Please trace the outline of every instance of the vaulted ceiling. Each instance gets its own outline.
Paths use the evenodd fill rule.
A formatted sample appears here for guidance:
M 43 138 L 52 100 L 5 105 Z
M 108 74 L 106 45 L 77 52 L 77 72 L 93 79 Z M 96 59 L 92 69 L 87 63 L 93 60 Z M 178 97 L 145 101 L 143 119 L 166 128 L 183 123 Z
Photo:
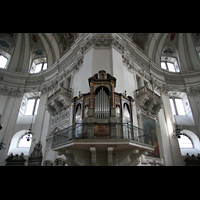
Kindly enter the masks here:
M 27 65 L 31 66 L 31 62 L 35 59 L 41 59 L 41 61 L 46 61 L 50 67 L 56 60 L 62 57 L 62 55 L 68 51 L 70 47 L 73 42 L 78 36 L 77 34 L 69 33 L 0 33 L 0 53 L 8 54 L 11 55 L 11 61 L 10 59 L 8 70 L 20 71 L 27 70 Z
M 79 35 L 78 33 L 0 33 L 0 55 L 3 52 L 11 55 L 8 68 L 9 70 L 18 71 L 27 71 L 34 59 L 41 59 L 42 62 L 45 57 L 48 66 L 50 66 L 63 56 L 70 48 L 70 47 Z M 175 57 L 180 65 L 182 71 L 188 71 L 196 70 L 200 68 L 200 61 L 199 57 L 200 51 L 200 33 L 127 33 L 126 34 L 135 45 L 148 57 L 159 66 L 161 61 L 161 56 Z
M 200 68 L 200 61 L 199 57 L 200 49 L 200 34 L 198 33 L 127 33 L 128 37 L 130 37 L 133 42 L 137 45 L 139 49 L 145 53 L 148 57 L 158 65 L 160 66 L 161 59 L 161 55 L 162 56 L 176 57 L 178 61 L 181 66 L 182 71 L 188 71 L 195 70 Z

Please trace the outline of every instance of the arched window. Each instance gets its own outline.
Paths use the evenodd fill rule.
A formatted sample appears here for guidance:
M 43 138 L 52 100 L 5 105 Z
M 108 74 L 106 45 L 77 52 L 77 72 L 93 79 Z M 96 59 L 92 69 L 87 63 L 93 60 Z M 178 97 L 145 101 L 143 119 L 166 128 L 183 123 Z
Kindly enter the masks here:
M 20 138 L 18 143 L 18 147 L 25 147 L 30 148 L 32 140 L 32 134 L 27 135 L 26 133 L 25 135 L 24 135 Z
M 19 155 L 23 152 L 24 155 L 29 155 L 29 153 L 32 141 L 32 135 L 28 136 L 27 133 L 28 130 L 22 130 L 20 131 L 16 133 L 15 133 L 11 140 L 9 148 L 7 155 L 11 154 L 11 153 L 15 154 L 19 154 Z
M 193 146 L 193 142 L 192 141 L 187 135 L 183 134 L 184 135 L 180 135 L 180 138 L 178 138 L 179 147 L 182 148 L 195 148 Z
M 189 130 L 185 130 L 185 129 L 181 131 L 181 134 L 179 139 L 178 137 L 178 141 L 181 153 L 182 156 L 186 156 L 187 154 L 188 152 L 189 154 L 190 155 L 194 154 L 196 157 L 199 153 L 200 155 L 200 141 L 198 136 L 193 132 Z
M 129 105 L 126 103 L 125 102 L 123 108 L 124 106 L 124 117 L 129 118 L 130 118 L 130 112 Z
M 7 58 L 0 54 L 0 68 L 6 69 L 7 61 L 9 60 Z
M 81 115 L 81 104 L 79 103 L 76 107 L 76 119 L 80 119 Z

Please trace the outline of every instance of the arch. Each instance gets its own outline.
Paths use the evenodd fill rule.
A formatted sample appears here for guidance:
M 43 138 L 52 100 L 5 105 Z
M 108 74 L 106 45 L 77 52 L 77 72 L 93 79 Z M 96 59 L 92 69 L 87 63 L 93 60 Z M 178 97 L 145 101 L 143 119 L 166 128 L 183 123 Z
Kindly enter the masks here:
M 29 155 L 30 147 L 18 147 L 18 144 L 20 140 L 26 133 L 27 132 L 29 131 L 27 130 L 20 130 L 22 131 L 17 131 L 19 132 L 15 133 L 11 140 L 9 148 L 7 155 L 12 154 L 10 153 L 17 154 L 21 154 L 23 152 L 24 155 L 26 155 L 24 156 Z M 33 140 L 29 141 L 32 142 L 32 141 Z
M 109 118 L 110 116 L 110 104 L 109 93 L 109 89 L 107 87 L 101 86 L 97 88 L 96 87 L 95 94 L 95 117 L 98 118 Z
M 76 121 L 81 119 L 82 113 L 82 108 L 81 103 L 78 103 L 76 107 Z
M 130 120 L 130 108 L 128 104 L 126 103 L 124 103 L 123 106 L 123 117 L 128 123 Z
M 187 152 L 190 155 L 195 154 L 193 155 L 197 156 L 199 152 L 200 155 L 200 141 L 198 136 L 193 132 L 189 130 L 184 129 L 184 130 L 181 131 L 181 134 L 186 136 L 191 140 L 193 144 L 193 148 L 180 148 L 182 156 L 186 156 Z
M 184 134 L 180 134 L 182 135 L 179 135 L 178 139 L 179 147 L 182 148 L 194 148 L 192 140 L 186 135 Z
M 200 151 L 200 141 L 198 136 L 193 132 L 189 130 L 184 129 L 186 130 L 181 131 L 181 133 L 187 136 L 192 140 L 193 146 L 194 148 Z
M 98 87 L 97 87 L 95 91 L 95 95 L 97 95 L 100 91 L 102 89 L 103 87 L 103 89 L 108 96 L 109 96 L 109 89 L 105 86 L 100 86 Z

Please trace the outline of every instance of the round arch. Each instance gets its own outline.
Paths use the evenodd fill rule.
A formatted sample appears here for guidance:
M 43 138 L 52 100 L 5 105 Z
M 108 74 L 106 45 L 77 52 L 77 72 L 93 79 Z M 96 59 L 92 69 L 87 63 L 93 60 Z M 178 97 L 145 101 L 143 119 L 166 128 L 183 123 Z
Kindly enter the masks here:
M 95 91 L 95 95 L 97 95 L 100 91 L 102 89 L 103 87 L 103 89 L 108 96 L 109 96 L 110 91 L 109 90 L 106 86 L 101 86 L 97 87 Z
M 15 134 L 14 135 L 11 140 L 9 148 L 7 155 L 12 154 L 10 153 L 17 154 L 21 154 L 23 151 L 23 153 L 25 156 L 29 155 L 30 147 L 18 147 L 19 140 L 23 137 L 22 136 L 29 130 L 21 130 L 19 131 Z
M 189 140 L 190 138 L 193 144 L 193 148 L 187 149 L 189 148 L 180 148 L 182 156 L 186 156 L 187 153 L 191 154 L 189 155 L 195 154 L 193 155 L 197 156 L 199 152 L 200 155 L 200 141 L 198 136 L 193 132 L 189 130 L 185 130 L 181 131 L 182 134 L 189 137 Z

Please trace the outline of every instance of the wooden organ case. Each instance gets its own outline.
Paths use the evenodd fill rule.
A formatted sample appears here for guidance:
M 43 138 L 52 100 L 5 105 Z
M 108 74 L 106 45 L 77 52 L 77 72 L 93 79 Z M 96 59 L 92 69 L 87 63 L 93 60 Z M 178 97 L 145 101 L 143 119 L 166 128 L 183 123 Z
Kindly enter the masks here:
M 89 93 L 83 94 L 80 90 L 78 95 L 72 99 L 72 119 L 71 124 L 80 123 L 96 123 L 93 128 L 93 134 L 94 138 L 110 138 L 111 136 L 110 123 L 129 123 L 133 124 L 133 109 L 132 109 L 134 101 L 132 97 L 127 95 L 125 90 L 125 93 L 119 93 L 115 92 L 116 82 L 116 78 L 107 73 L 103 70 L 101 70 L 88 79 L 89 83 L 90 91 Z

